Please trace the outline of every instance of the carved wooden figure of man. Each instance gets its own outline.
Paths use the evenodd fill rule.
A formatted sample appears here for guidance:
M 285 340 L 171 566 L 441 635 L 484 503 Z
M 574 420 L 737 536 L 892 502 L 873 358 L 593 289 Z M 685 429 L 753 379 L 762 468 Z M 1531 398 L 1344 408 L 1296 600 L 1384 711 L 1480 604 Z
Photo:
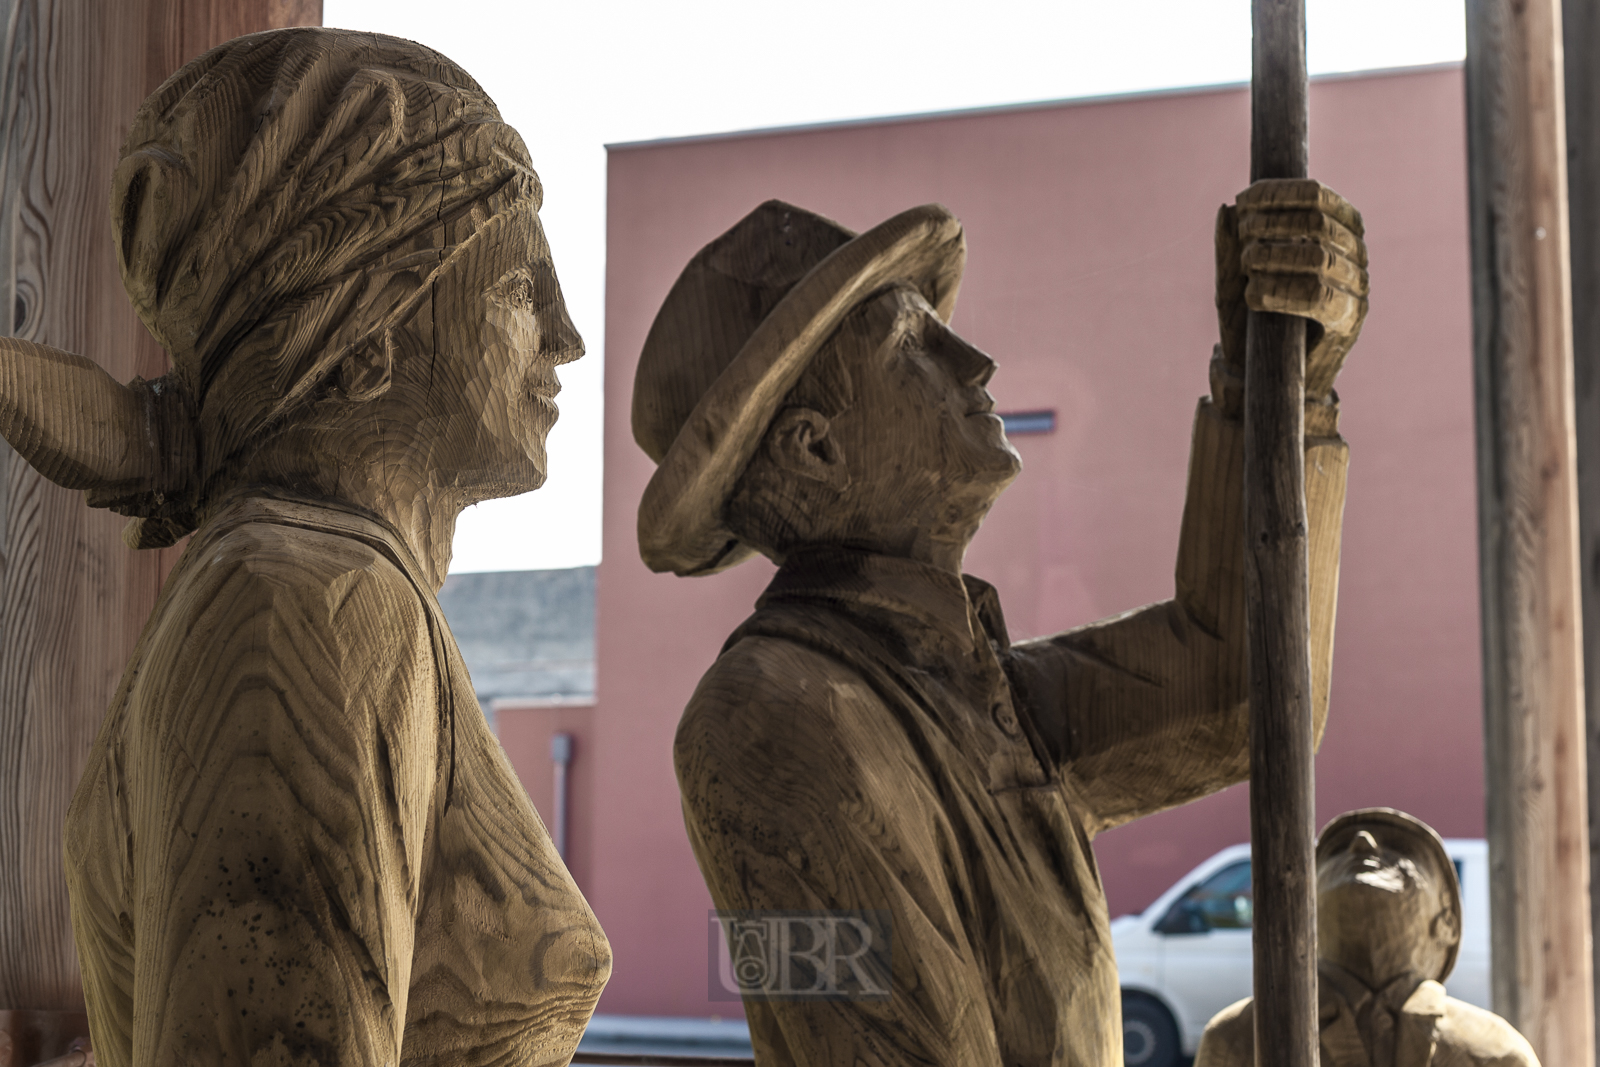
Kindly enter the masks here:
M 965 263 L 960 223 L 937 204 L 911 209 L 860 235 L 798 207 L 769 201 L 695 256 L 671 291 L 649 334 L 634 387 L 634 436 L 659 465 L 638 513 L 642 556 L 653 569 L 705 575 L 761 552 L 781 565 L 777 576 L 701 682 L 681 722 L 674 752 L 690 839 L 717 906 L 726 910 L 877 912 L 890 926 L 889 997 L 745 999 L 759 1060 L 773 1064 L 1109 1065 L 1120 1061 L 1120 1001 L 1105 904 L 1090 842 L 1099 831 L 1242 781 L 1248 772 L 1241 504 L 1242 357 L 1247 306 L 1315 319 L 1309 362 L 1307 470 L 1316 727 L 1325 720 L 1346 460 L 1332 384 L 1366 312 L 1365 250 L 1358 213 L 1316 181 L 1256 184 L 1218 216 L 1218 301 L 1223 335 L 1196 419 L 1174 599 L 1051 637 L 1011 644 L 993 587 L 960 571 L 965 548 L 1020 464 L 985 388 L 996 364 L 947 326 Z
M 67 821 L 68 878 L 97 1060 L 110 1067 L 567 1063 L 610 970 L 609 946 L 485 723 L 437 600 L 458 512 L 471 503 L 540 486 L 559 364 L 580 356 L 537 214 L 542 194 L 522 141 L 464 70 L 420 44 L 371 34 L 302 28 L 237 38 L 185 66 L 141 106 L 115 174 L 111 208 L 122 273 L 137 312 L 173 357 L 168 377 L 123 386 L 78 355 L 0 340 L 0 433 L 48 478 L 135 518 L 128 538 L 143 547 L 193 534 L 144 631 L 87 766 Z
M 1455 868 L 1438 835 L 1429 826 L 1404 813 L 1383 808 L 1351 811 L 1327 825 L 1317 843 L 1320 1060 L 1324 1067 L 1539 1067 L 1532 1048 L 1510 1023 L 1492 1013 L 1448 996 L 1442 984 L 1455 963 L 1462 932 L 1460 892 Z M 1255 1067 L 1253 1000 L 1247 998 L 1219 1012 L 1206 1026 L 1194 1067 Z

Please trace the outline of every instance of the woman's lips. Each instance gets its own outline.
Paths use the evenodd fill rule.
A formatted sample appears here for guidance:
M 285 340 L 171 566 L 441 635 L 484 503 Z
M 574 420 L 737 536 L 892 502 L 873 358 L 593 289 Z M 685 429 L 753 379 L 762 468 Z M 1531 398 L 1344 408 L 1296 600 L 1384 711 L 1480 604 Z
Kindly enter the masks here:
M 559 410 L 554 398 L 560 392 L 561 384 L 552 369 L 544 368 L 529 374 L 524 385 L 524 419 L 528 424 L 548 429 L 558 418 Z
M 527 393 L 531 398 L 546 402 L 552 402 L 561 390 L 561 384 L 553 369 L 543 368 L 529 374 L 525 387 Z

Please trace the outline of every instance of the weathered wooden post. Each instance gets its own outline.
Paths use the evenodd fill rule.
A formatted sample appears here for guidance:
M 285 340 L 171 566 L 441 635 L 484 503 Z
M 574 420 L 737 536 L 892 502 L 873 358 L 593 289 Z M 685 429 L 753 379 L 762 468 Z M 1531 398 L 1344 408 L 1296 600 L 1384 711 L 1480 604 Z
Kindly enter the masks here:
M 1600 785 L 1595 779 L 1600 773 L 1600 7 L 1589 0 L 1563 0 L 1562 7 L 1573 338 L 1574 387 L 1579 526 L 1579 573 L 1583 628 L 1583 668 L 1586 710 L 1591 931 L 1600 921 L 1600 896 L 1591 888 L 1600 881 L 1600 810 Z
M 121 542 L 122 518 L 85 508 L 77 495 L 48 484 L 0 442 L 0 1047 L 12 1042 L 17 1064 L 66 1050 L 53 1043 L 73 1036 L 39 1013 L 81 1013 L 83 1002 L 62 870 L 62 832 L 66 809 L 107 705 L 172 558 L 170 553 L 134 553 Z M 111 174 L 133 113 L 145 96 L 187 59 L 215 44 L 248 31 L 320 22 L 322 0 L 0 0 L 0 256 L 1 331 L 92 356 L 120 380 L 164 373 L 166 358 L 136 318 L 122 287 L 112 246 L 107 205 Z
M 1544 1063 L 1593 1065 L 1594 1042 L 1577 489 L 1561 10 L 1558 0 L 1468 0 L 1467 100 L 1479 487 L 1488 833 L 1491 862 L 1493 1008 L 1522 1030 Z
M 1282 1067 L 1315 1067 L 1318 1061 L 1315 927 L 1313 727 L 1309 642 L 1308 542 L 1304 486 L 1305 319 L 1251 311 L 1248 324 L 1245 405 L 1245 524 L 1251 727 L 1251 803 L 1254 930 L 1255 1045 L 1258 1063 Z M 1253 0 L 1252 180 L 1308 176 L 1308 132 L 1304 0 Z

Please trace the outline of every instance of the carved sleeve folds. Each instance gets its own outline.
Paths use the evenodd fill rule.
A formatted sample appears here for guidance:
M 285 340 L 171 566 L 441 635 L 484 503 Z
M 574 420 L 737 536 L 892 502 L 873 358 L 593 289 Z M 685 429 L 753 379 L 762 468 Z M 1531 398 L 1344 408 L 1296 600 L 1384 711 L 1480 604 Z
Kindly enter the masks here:
M 1244 601 L 1242 426 L 1202 400 L 1196 415 L 1177 565 L 1175 598 L 1059 634 L 1013 646 L 1010 675 L 1090 812 L 1095 832 L 1203 796 L 1248 776 L 1248 723 Z M 1327 711 L 1348 447 L 1340 437 L 1307 438 L 1306 463 L 1314 720 L 1319 741 Z

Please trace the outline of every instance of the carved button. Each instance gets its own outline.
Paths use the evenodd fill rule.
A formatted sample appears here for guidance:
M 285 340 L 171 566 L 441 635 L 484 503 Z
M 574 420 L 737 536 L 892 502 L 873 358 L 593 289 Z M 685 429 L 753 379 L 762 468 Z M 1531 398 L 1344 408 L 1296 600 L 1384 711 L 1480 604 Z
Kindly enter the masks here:
M 1020 725 L 1016 716 L 1008 704 L 998 703 L 993 706 L 992 710 L 995 723 L 1008 735 L 1015 736 L 1020 733 Z

